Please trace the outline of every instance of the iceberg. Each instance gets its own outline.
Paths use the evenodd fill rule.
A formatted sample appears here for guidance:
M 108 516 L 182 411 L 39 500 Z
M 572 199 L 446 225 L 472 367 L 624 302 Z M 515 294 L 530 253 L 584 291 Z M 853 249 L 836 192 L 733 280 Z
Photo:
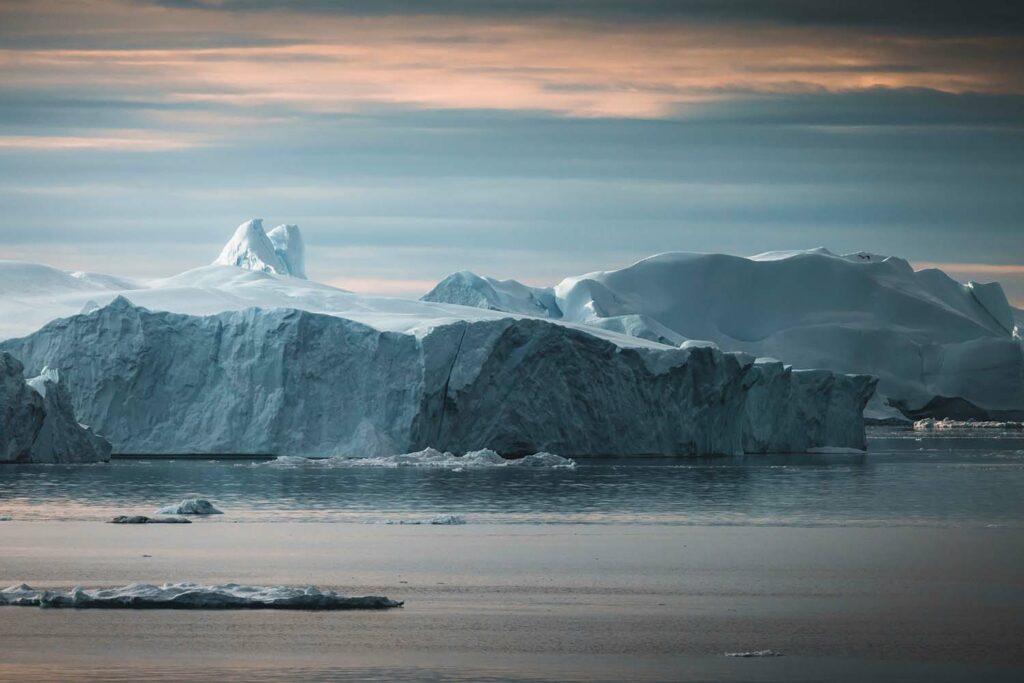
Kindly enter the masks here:
M 348 597 L 332 591 L 319 589 L 312 586 L 300 587 L 276 586 L 250 586 L 235 584 L 209 585 L 185 582 L 181 583 L 166 583 L 159 586 L 142 583 L 133 583 L 122 587 L 90 589 L 76 587 L 68 591 L 34 589 L 24 583 L 0 591 L 0 606 L 35 606 L 47 608 L 103 609 L 262 609 L 328 611 L 367 609 L 384 609 L 400 607 L 404 604 L 381 596 Z
M 292 309 L 248 309 L 201 316 L 147 310 L 120 296 L 101 309 L 53 321 L 28 337 L 3 341 L 0 347 L 21 357 L 31 367 L 59 367 L 72 392 L 76 412 L 110 439 L 118 452 L 284 454 L 306 456 L 390 456 L 433 448 L 440 453 L 473 453 L 476 460 L 545 453 L 571 457 L 585 455 L 674 455 L 800 452 L 819 446 L 865 448 L 862 409 L 874 390 L 875 379 L 820 370 L 795 371 L 786 365 L 701 345 L 682 349 L 532 318 L 434 319 L 401 332 L 381 330 L 345 317 Z M 549 461 L 551 456 L 533 456 L 513 467 Z
M 423 301 L 455 304 L 498 311 L 543 316 L 553 318 L 560 318 L 561 314 L 555 301 L 554 291 L 550 288 L 535 288 L 524 285 L 514 280 L 497 280 L 477 275 L 469 271 L 460 271 L 449 276 L 436 285 L 435 288 L 422 297 Z
M 297 225 L 281 225 L 268 233 L 264 231 L 262 219 L 254 218 L 240 225 L 229 242 L 224 247 L 213 264 L 234 266 L 253 271 L 291 276 L 305 279 L 304 243 Z
M 666 253 L 646 258 L 625 268 L 568 277 L 551 289 L 529 288 L 514 281 L 502 281 L 502 292 L 551 292 L 554 297 L 531 314 L 594 327 L 675 346 L 694 340 L 710 341 L 722 349 L 780 359 L 798 369 L 825 369 L 840 373 L 870 374 L 879 378 L 879 391 L 868 407 L 868 417 L 913 419 L 939 417 L 1024 420 L 1024 346 L 1015 330 L 1017 315 L 998 283 L 958 283 L 938 269 L 915 270 L 904 259 L 863 252 L 839 255 L 820 248 L 802 251 L 770 252 L 747 258 L 716 254 Z M 459 273 L 443 280 L 424 300 L 524 313 L 523 296 L 492 295 L 487 286 L 495 281 L 470 273 Z
M 24 367 L 16 358 L 5 352 L 0 352 L 0 462 L 49 463 L 95 462 L 108 460 L 111 452 L 111 444 L 88 428 L 78 423 L 67 386 L 56 371 L 44 366 L 39 376 L 25 380 Z
M 196 497 L 189 497 L 175 504 L 166 506 L 157 510 L 155 514 L 168 515 L 211 515 L 224 514 L 218 509 L 208 500 Z

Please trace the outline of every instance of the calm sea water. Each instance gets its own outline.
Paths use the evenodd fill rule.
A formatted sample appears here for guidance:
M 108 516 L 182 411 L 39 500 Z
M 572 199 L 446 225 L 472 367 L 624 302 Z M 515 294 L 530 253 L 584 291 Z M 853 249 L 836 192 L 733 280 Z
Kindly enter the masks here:
M 19 520 L 63 519 L 92 520 L 128 513 L 151 514 L 156 508 L 196 494 L 214 501 L 226 514 L 203 519 L 203 523 L 286 521 L 375 523 L 425 520 L 439 514 L 458 514 L 469 523 L 602 523 L 734 525 L 892 525 L 1024 527 L 1024 433 L 927 435 L 896 429 L 872 429 L 867 454 L 761 456 L 671 459 L 581 459 L 576 469 L 491 468 L 460 471 L 416 468 L 329 468 L 317 465 L 282 467 L 250 462 L 206 460 L 119 461 L 93 466 L 0 466 L 0 515 Z

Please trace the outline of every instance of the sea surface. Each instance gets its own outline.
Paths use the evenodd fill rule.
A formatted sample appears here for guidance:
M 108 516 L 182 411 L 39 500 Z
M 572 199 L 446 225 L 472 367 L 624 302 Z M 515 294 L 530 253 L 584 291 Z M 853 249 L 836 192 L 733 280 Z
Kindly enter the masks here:
M 460 515 L 467 523 L 608 524 L 818 526 L 941 526 L 1024 528 L 1024 433 L 977 431 L 925 433 L 898 428 L 871 428 L 867 453 L 683 458 L 577 458 L 575 469 L 504 467 L 471 468 L 379 467 L 337 467 L 315 462 L 148 458 L 84 466 L 37 465 L 0 467 L 0 518 L 19 520 L 102 520 L 118 514 L 152 514 L 157 508 L 196 495 L 212 500 L 225 514 L 204 518 L 202 523 L 299 522 L 402 523 L 427 521 L 439 515 Z

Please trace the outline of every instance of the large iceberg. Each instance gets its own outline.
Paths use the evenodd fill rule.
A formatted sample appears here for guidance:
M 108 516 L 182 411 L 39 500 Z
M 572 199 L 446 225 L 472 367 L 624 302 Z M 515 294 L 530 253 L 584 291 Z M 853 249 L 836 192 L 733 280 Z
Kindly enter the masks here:
M 880 378 L 879 394 L 868 410 L 873 417 L 896 416 L 895 406 L 911 417 L 942 416 L 1007 419 L 1024 414 L 1024 348 L 1015 332 L 1015 313 L 998 283 L 958 283 L 936 268 L 915 271 L 906 260 L 861 252 L 840 256 L 821 248 L 807 251 L 772 252 L 749 258 L 713 254 L 667 253 L 644 259 L 626 268 L 566 278 L 552 289 L 526 287 L 512 281 L 501 282 L 501 296 L 491 293 L 492 280 L 465 272 L 448 277 L 423 298 L 432 301 L 520 312 L 539 297 L 544 297 L 544 307 L 533 306 L 540 315 L 674 345 L 693 339 L 711 341 L 722 349 L 778 358 L 796 367 L 869 374 Z
M 108 460 L 112 449 L 110 443 L 76 421 L 71 399 L 67 387 L 61 380 L 57 372 L 45 366 L 39 376 L 25 380 L 23 365 L 12 355 L 0 351 L 0 462 L 49 463 L 93 462 Z
M 531 318 L 432 319 L 399 331 L 383 330 L 348 318 L 293 309 L 249 309 L 199 316 L 148 310 L 120 297 L 100 309 L 51 322 L 32 335 L 0 344 L 31 367 L 56 366 L 69 384 L 77 413 L 109 438 L 118 452 L 386 456 L 432 448 L 459 453 L 489 449 L 509 456 L 553 452 L 567 457 L 600 454 L 687 454 L 798 451 L 821 446 L 864 448 L 862 409 L 874 390 L 873 378 L 822 371 L 794 371 L 783 364 L 703 346 L 673 348 Z
M 300 587 L 278 586 L 251 586 L 235 584 L 209 585 L 183 582 L 158 585 L 138 583 L 112 588 L 84 589 L 78 586 L 68 591 L 35 589 L 23 584 L 0 590 L 0 606 L 35 606 L 49 608 L 101 609 L 261 609 L 327 611 L 367 609 L 384 609 L 401 607 L 404 603 L 381 596 L 348 597 L 329 590 L 321 590 L 312 586 Z

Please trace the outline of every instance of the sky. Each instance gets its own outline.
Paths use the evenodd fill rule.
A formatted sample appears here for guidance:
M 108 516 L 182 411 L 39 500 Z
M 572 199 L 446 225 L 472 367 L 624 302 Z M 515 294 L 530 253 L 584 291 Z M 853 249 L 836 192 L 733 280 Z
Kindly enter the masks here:
M 1015 1 L 783 0 L 434 0 L 0 0 L 0 257 L 131 276 L 166 276 L 212 261 L 238 224 L 252 217 L 302 226 L 311 278 L 358 291 L 417 297 L 450 272 L 463 269 L 538 285 L 554 284 L 565 276 L 623 266 L 650 254 L 676 250 L 749 255 L 769 250 L 817 247 L 898 255 L 921 267 L 941 267 L 958 279 L 1000 280 L 1014 304 L 1024 306 L 1024 14 Z

